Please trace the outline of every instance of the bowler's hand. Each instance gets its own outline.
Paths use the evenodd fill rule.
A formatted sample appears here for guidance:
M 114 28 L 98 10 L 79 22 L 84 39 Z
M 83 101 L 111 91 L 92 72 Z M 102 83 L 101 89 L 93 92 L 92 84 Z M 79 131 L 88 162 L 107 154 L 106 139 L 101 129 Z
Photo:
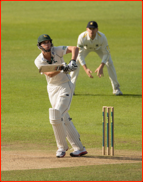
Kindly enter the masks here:
M 95 73 L 97 73 L 97 75 L 100 79 L 102 75 L 103 76 L 104 76 L 103 69 L 103 68 L 105 64 L 103 63 L 101 63 L 99 67 L 95 70 Z

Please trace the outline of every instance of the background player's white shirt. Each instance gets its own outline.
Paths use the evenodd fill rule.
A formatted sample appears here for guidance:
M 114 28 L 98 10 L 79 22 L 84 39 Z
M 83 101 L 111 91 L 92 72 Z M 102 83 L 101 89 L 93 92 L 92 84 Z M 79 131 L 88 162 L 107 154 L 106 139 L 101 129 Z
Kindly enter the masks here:
M 77 46 L 80 48 L 78 56 L 78 59 L 81 64 L 82 65 L 86 64 L 85 62 L 85 58 L 87 54 L 84 53 L 87 51 L 91 52 L 92 51 L 96 52 L 97 50 L 101 49 L 103 55 L 102 59 L 102 63 L 106 63 L 109 58 L 110 54 L 110 52 L 108 44 L 106 37 L 103 33 L 99 32 L 99 31 L 97 32 L 95 37 L 93 41 L 89 36 L 87 31 L 86 31 L 82 33 L 81 33 L 78 38 Z
M 66 46 L 60 46 L 56 47 L 52 47 L 51 50 L 51 56 L 53 57 L 52 62 L 52 64 L 61 64 L 59 63 L 65 64 L 63 57 L 66 53 L 68 47 Z M 65 74 L 62 70 L 60 73 L 53 77 L 48 77 L 50 76 L 44 75 L 46 76 L 47 84 L 55 85 L 59 85 L 63 83 L 68 82 L 70 80 L 70 76 L 67 74 Z M 47 60 L 44 58 L 43 53 L 40 53 L 37 58 L 36 58 L 34 62 L 35 64 L 38 69 L 41 67 L 39 66 L 47 65 L 49 64 Z

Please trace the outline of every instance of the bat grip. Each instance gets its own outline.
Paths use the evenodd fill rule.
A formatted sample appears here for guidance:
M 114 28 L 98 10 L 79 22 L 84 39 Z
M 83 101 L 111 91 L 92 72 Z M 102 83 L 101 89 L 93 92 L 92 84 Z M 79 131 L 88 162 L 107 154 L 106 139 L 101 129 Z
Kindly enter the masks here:
M 64 66 L 58 66 L 56 69 L 57 71 L 62 70 L 63 70 Z
M 61 65 L 60 70 L 63 70 L 64 68 L 64 66 L 62 66 Z

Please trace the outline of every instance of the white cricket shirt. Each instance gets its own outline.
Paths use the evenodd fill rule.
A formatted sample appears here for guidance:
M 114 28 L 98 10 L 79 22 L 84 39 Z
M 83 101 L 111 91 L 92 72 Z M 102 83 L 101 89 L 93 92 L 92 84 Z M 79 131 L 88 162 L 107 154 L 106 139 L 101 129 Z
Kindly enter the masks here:
M 64 54 L 65 56 L 68 46 L 59 46 L 57 47 L 52 47 L 51 50 L 52 64 L 65 64 L 63 57 Z M 70 77 L 67 73 L 66 75 L 62 70 L 60 73 L 53 77 L 48 77 L 50 76 L 44 75 L 46 76 L 47 84 L 55 85 L 59 85 L 66 82 L 70 81 Z M 34 62 L 37 68 L 38 68 L 39 70 L 40 66 L 47 65 L 49 64 L 48 60 L 44 58 L 42 51 L 35 60 Z
M 87 63 L 85 63 L 85 58 L 87 54 L 85 52 L 87 51 L 92 52 L 90 51 L 95 51 L 95 52 L 100 49 L 101 49 L 102 55 L 103 53 L 102 63 L 106 63 L 109 58 L 110 54 L 110 50 L 108 44 L 106 36 L 102 33 L 98 31 L 93 41 L 89 36 L 87 31 L 86 31 L 82 33 L 81 33 L 78 38 L 77 46 L 80 48 L 78 56 L 78 59 L 82 66 Z

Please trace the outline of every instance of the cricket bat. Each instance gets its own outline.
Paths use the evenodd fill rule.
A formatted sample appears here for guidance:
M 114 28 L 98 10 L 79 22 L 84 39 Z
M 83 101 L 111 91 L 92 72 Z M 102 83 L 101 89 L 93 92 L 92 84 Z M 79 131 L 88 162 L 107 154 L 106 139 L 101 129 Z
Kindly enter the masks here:
M 39 73 L 44 72 L 53 72 L 61 70 L 64 68 L 63 64 L 48 64 L 50 65 L 41 66 L 39 69 Z

